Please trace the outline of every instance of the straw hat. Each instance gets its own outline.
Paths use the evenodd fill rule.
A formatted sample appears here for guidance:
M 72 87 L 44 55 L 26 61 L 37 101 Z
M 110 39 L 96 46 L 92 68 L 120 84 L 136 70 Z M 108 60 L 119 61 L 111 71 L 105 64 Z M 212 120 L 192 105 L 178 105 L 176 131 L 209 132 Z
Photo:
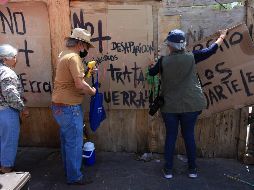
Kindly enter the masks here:
M 72 34 L 68 37 L 71 38 L 75 39 L 88 43 L 90 48 L 94 48 L 94 47 L 91 42 L 91 33 L 88 31 L 84 29 L 80 28 L 74 28 Z

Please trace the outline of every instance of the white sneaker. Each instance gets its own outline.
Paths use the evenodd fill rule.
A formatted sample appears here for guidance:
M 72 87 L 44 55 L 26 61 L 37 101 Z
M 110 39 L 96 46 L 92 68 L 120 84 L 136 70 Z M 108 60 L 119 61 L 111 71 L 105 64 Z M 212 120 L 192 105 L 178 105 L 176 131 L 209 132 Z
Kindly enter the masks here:
M 170 179 L 173 178 L 172 171 L 173 170 L 162 169 L 163 174 L 166 179 Z
M 189 169 L 189 174 L 187 175 L 191 178 L 197 178 L 198 177 L 197 173 L 197 169 L 196 168 L 194 169 Z

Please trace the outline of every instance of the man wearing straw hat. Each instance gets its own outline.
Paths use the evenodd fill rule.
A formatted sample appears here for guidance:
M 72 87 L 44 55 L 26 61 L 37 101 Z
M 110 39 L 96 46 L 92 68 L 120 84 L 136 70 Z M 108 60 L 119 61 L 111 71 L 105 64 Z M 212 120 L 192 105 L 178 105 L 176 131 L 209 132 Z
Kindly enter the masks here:
M 91 35 L 89 31 L 79 28 L 74 28 L 72 35 L 66 38 L 66 45 L 67 49 L 59 54 L 58 61 L 56 68 L 56 72 L 52 97 L 52 111 L 55 119 L 60 127 L 61 150 L 65 173 L 67 180 L 67 184 L 74 185 L 82 185 L 89 183 L 83 176 L 81 172 L 82 156 L 83 132 L 83 113 L 81 105 L 85 94 L 94 95 L 96 91 L 96 89 L 88 84 L 84 79 L 84 69 L 81 58 L 85 57 L 87 55 L 89 48 L 94 48 L 90 41 Z

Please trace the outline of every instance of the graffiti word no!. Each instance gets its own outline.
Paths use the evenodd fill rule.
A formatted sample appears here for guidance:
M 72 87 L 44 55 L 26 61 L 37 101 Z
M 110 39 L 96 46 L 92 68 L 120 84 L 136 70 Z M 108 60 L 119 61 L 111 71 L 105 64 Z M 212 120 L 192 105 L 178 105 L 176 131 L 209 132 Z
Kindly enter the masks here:
M 14 29 L 15 29 L 17 34 L 19 35 L 23 35 L 26 34 L 26 25 L 24 16 L 22 12 L 11 12 L 10 8 L 6 7 L 7 11 L 7 13 L 5 14 L 1 11 L 0 10 L 0 15 L 2 26 L 2 32 L 0 33 L 6 34 L 6 28 L 8 27 L 12 34 L 14 34 Z M 18 22 L 19 21 L 21 22 Z

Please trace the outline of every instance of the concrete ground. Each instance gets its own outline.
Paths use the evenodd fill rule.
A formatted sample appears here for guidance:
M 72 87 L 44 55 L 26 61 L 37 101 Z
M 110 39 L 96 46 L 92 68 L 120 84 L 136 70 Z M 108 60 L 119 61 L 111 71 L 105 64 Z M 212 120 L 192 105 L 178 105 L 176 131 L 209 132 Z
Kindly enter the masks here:
M 101 190 L 249 190 L 254 189 L 254 170 L 254 166 L 247 166 L 235 160 L 229 159 L 198 159 L 197 163 L 199 171 L 199 177 L 196 179 L 191 179 L 187 178 L 186 163 L 176 156 L 174 166 L 174 178 L 169 180 L 163 178 L 161 170 L 163 163 L 163 155 L 156 155 L 156 159 L 147 162 L 141 161 L 137 161 L 137 154 L 129 153 L 96 152 L 96 165 L 84 168 L 85 175 L 93 179 L 94 183 L 83 186 L 69 186 L 65 184 L 65 179 L 59 149 L 33 148 L 20 148 L 16 160 L 16 167 L 18 171 L 29 171 L 32 177 L 29 184 L 30 190 L 68 190 L 72 189 Z M 248 182 L 253 184 L 253 186 L 246 184 Z M 234 179 L 230 178 L 230 176 L 237 177 Z

